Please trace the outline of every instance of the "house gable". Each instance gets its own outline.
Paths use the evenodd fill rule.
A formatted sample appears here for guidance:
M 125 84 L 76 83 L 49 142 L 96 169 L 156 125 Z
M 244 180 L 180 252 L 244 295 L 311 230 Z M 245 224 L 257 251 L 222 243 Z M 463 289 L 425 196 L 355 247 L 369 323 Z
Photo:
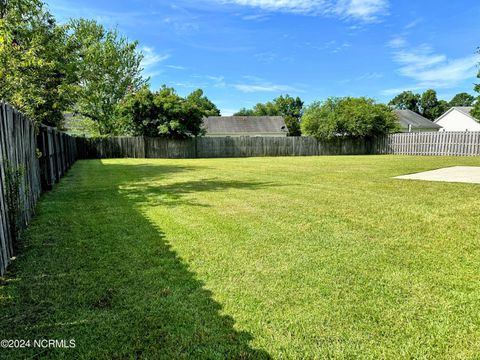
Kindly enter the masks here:
M 435 123 L 443 127 L 444 131 L 480 131 L 480 124 L 474 117 L 470 115 L 471 107 L 452 107 L 435 121 Z

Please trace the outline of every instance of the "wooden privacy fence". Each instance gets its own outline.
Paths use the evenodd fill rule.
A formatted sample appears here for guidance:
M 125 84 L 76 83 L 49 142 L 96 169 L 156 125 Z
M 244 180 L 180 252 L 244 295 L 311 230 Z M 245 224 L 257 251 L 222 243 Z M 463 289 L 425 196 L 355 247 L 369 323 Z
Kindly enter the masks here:
M 400 133 L 368 140 L 362 139 L 348 139 L 329 141 L 318 141 L 311 137 L 203 137 L 181 140 L 172 140 L 160 138 L 134 137 L 117 137 L 97 139 L 87 138 L 77 138 L 78 157 L 83 159 L 100 158 L 207 158 L 230 157 L 281 156 L 349 155 L 376 154 L 423 155 L 472 156 L 480 156 L 480 132 L 419 132 L 417 133 Z
M 233 157 L 278 156 L 338 155 L 368 154 L 372 152 L 372 142 L 362 139 L 348 139 L 322 142 L 310 137 L 203 137 L 181 140 L 174 140 L 159 138 L 137 137 L 115 137 L 98 139 L 77 138 L 78 157 L 83 159 L 98 158 L 120 158 L 124 157 L 137 158 L 210 158 Z
M 76 143 L 75 139 L 52 128 L 46 127 L 35 128 L 34 124 L 22 114 L 4 102 L 0 102 L 0 275 L 3 275 L 7 265 L 15 253 L 18 231 L 22 229 L 30 222 L 35 205 L 42 191 L 49 189 L 63 175 L 76 159 Z
M 381 154 L 421 155 L 456 156 L 480 156 L 480 132 L 419 132 L 417 133 L 404 133 L 394 134 L 381 138 L 376 139 L 374 143 L 374 153 Z
M 73 164 L 76 160 L 77 156 L 76 146 L 76 142 L 75 138 L 65 133 L 58 131 L 54 128 L 41 125 L 37 138 L 37 146 L 41 155 L 39 159 L 40 165 L 41 184 L 43 190 L 50 190 L 54 183 L 58 182 L 59 180 Z

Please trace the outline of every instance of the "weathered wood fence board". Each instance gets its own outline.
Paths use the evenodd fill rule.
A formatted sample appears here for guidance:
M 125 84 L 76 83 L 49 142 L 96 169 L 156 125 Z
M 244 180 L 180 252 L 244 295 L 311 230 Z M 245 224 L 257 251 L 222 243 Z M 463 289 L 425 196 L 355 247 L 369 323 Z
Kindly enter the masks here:
M 99 158 L 215 158 L 269 156 L 300 156 L 333 155 L 390 154 L 415 155 L 480 156 L 480 132 L 422 132 L 420 133 L 408 133 L 394 134 L 372 140 L 354 139 L 348 139 L 329 141 L 318 141 L 311 137 L 200 137 L 195 139 L 177 140 L 172 140 L 160 138 L 134 137 L 119 137 L 96 139 L 76 138 L 78 155 L 82 159 Z
M 16 240 L 16 232 L 14 227 L 24 228 L 30 221 L 37 201 L 42 191 L 50 189 L 53 183 L 57 182 L 75 161 L 76 157 L 76 139 L 52 128 L 42 126 L 37 130 L 33 123 L 22 114 L 4 102 L 0 102 L 0 275 L 3 275 L 10 260 L 15 254 Z M 18 209 L 13 212 L 8 200 L 11 196 L 8 185 L 10 177 L 9 172 L 18 170 L 22 172 L 19 187 L 15 192 L 18 196 Z
M 320 142 L 310 137 L 203 137 L 181 140 L 172 140 L 160 138 L 136 137 L 115 137 L 96 139 L 77 138 L 77 146 L 79 158 L 87 159 L 92 158 L 121 158 L 125 157 L 136 158 L 215 158 L 238 157 L 274 156 L 339 155 L 369 154 L 373 151 L 372 142 L 361 139 L 351 139 Z

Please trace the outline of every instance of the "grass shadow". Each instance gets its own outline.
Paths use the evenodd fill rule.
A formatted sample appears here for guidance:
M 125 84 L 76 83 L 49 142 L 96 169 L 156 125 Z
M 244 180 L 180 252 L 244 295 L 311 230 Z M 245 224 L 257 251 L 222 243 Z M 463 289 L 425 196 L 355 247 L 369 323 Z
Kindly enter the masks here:
M 133 201 L 139 203 L 144 204 L 168 206 L 175 206 L 182 205 L 207 207 L 209 205 L 201 203 L 193 199 L 187 197 L 191 194 L 202 192 L 213 192 L 234 189 L 254 190 L 274 185 L 260 182 L 246 182 L 231 180 L 221 180 L 214 178 L 209 178 L 190 181 L 177 182 L 163 185 L 154 185 L 143 183 L 121 187 L 121 193 Z
M 149 194 L 165 192 L 180 202 L 183 195 L 190 192 L 219 190 L 237 186 L 251 188 L 261 185 L 211 180 L 211 184 L 190 183 L 174 184 L 162 189 L 148 186 L 143 193 L 140 189 L 118 191 L 120 186 L 138 178 L 142 179 L 167 177 L 177 172 L 195 170 L 173 166 L 142 167 L 115 165 L 105 165 L 100 161 L 82 161 L 77 163 L 54 191 L 43 196 L 35 219 L 25 234 L 21 256 L 15 261 L 0 286 L 0 330 L 4 339 L 40 339 L 75 340 L 75 348 L 42 348 L 0 349 L 3 358 L 168 359 L 270 359 L 269 354 L 250 345 L 253 338 L 249 332 L 236 330 L 234 319 L 221 313 L 223 307 L 213 299 L 211 293 L 168 244 L 167 237 L 158 226 L 145 218 L 138 209 L 139 202 L 149 201 Z

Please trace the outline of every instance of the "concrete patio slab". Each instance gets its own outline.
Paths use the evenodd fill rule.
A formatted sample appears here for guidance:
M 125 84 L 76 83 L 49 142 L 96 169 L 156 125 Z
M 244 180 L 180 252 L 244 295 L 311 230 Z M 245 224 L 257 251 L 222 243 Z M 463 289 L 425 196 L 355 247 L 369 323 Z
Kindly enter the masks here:
M 467 183 L 473 183 L 480 184 L 480 167 L 470 166 L 453 166 L 455 167 L 450 167 L 406 175 L 398 176 L 394 178 L 399 179 L 422 180 L 427 181 L 454 182 Z

